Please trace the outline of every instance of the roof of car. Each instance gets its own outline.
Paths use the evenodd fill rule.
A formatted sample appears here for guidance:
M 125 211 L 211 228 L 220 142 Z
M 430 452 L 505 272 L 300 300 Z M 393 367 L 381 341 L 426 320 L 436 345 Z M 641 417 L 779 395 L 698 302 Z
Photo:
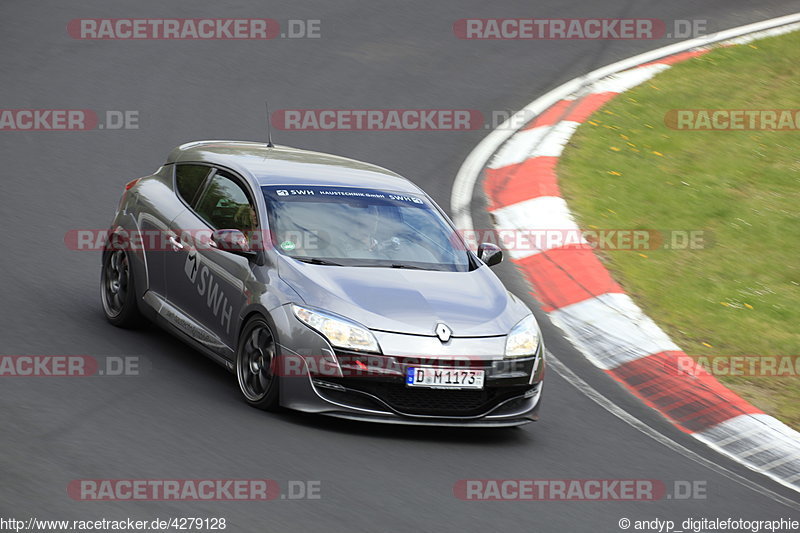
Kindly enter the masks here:
M 168 157 L 167 163 L 178 163 L 201 162 L 222 166 L 254 179 L 260 185 L 309 185 L 361 187 L 408 192 L 420 192 L 419 188 L 410 181 L 395 173 L 379 166 L 339 156 L 284 146 L 269 146 L 265 143 L 223 140 L 211 140 L 186 143 L 173 149 Z

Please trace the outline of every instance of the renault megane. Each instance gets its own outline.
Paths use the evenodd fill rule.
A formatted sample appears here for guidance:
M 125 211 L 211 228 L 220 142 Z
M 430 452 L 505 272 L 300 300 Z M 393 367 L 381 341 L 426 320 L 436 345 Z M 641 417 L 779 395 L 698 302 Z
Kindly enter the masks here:
M 156 173 L 128 182 L 109 232 L 102 258 L 101 293 L 105 316 L 115 326 L 132 327 L 149 318 L 234 372 L 243 397 L 249 405 L 268 410 L 283 407 L 349 419 L 424 425 L 514 426 L 538 419 L 545 353 L 539 328 L 530 310 L 510 293 L 489 268 L 503 259 L 499 247 L 484 242 L 473 252 L 442 210 L 416 184 L 384 168 L 337 156 L 255 142 L 199 141 L 176 147 Z

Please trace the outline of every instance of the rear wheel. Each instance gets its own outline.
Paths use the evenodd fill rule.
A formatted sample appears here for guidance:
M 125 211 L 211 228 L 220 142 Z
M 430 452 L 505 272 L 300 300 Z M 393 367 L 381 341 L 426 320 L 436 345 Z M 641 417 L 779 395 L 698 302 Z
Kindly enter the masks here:
M 239 340 L 236 359 L 236 374 L 240 389 L 248 404 L 257 408 L 270 411 L 277 410 L 279 405 L 279 379 L 276 371 L 278 363 L 277 356 L 277 344 L 273 333 L 266 320 L 260 317 L 254 317 L 246 323 Z
M 136 302 L 136 293 L 132 270 L 127 252 L 122 249 L 112 249 L 105 252 L 101 274 L 101 294 L 104 313 L 108 321 L 116 326 L 124 328 L 133 328 L 142 324 L 143 318 Z

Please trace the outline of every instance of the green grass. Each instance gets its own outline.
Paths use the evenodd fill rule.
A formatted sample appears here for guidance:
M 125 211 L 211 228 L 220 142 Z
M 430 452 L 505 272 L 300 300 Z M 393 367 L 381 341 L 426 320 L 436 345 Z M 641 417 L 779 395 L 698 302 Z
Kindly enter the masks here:
M 580 127 L 566 149 L 558 170 L 563 193 L 582 227 L 704 230 L 712 243 L 700 250 L 611 251 L 602 253 L 611 271 L 634 300 L 690 355 L 800 355 L 800 131 L 683 131 L 667 128 L 664 114 L 673 109 L 800 109 L 800 31 L 743 45 L 717 49 L 708 54 L 677 65 L 640 86 L 619 96 Z M 800 378 L 728 378 L 720 380 L 759 407 L 796 428 L 800 428 Z

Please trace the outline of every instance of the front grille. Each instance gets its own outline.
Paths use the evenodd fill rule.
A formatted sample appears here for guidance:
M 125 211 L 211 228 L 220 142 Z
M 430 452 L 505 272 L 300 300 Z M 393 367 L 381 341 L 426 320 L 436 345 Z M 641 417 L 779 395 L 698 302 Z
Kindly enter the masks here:
M 414 413 L 427 413 L 431 414 L 444 413 L 472 412 L 479 409 L 489 401 L 490 395 L 486 390 L 448 390 L 415 388 L 408 388 L 404 386 L 386 386 L 383 398 L 389 405 L 399 411 Z
M 503 401 L 523 394 L 530 386 L 489 387 L 483 390 L 434 389 L 408 387 L 402 382 L 369 378 L 355 379 L 329 379 L 351 390 L 365 392 L 378 398 L 392 409 L 400 413 L 415 415 L 468 417 L 482 415 Z

